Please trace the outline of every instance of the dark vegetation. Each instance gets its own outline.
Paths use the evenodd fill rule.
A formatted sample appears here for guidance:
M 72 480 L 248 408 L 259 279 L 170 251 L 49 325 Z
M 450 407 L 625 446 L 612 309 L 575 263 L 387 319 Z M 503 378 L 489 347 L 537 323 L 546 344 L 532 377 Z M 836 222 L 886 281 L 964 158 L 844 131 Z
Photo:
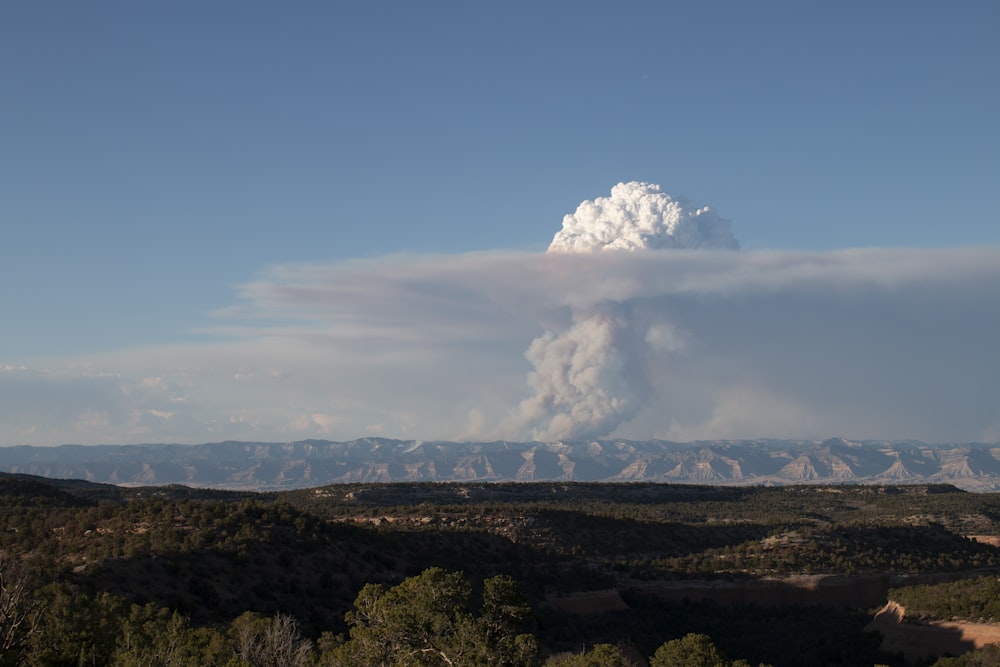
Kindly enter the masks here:
M 994 623 L 1000 622 L 1000 578 L 993 575 L 955 581 L 911 586 L 890 590 L 890 598 L 906 608 L 907 615 L 914 618 L 935 620 L 939 619 Z
M 762 580 L 805 575 L 877 577 L 900 603 L 926 617 L 998 619 L 996 576 L 970 584 L 966 577 L 1000 572 L 1000 549 L 969 537 L 1000 534 L 1000 495 L 966 493 L 949 486 L 724 487 L 587 483 L 337 485 L 305 490 L 257 494 L 170 487 L 128 488 L 9 475 L 0 479 L 1 665 L 543 665 L 627 665 L 652 656 L 652 665 L 703 664 L 672 661 L 671 654 L 706 655 L 707 664 L 840 665 L 905 665 L 900 656 L 881 654 L 879 635 L 862 632 L 873 612 L 872 605 L 812 598 L 757 599 L 744 588 Z M 617 590 L 618 609 L 592 609 L 566 595 L 608 589 Z M 694 594 L 696 584 L 731 593 L 714 598 Z M 910 585 L 944 578 L 956 579 L 948 589 Z

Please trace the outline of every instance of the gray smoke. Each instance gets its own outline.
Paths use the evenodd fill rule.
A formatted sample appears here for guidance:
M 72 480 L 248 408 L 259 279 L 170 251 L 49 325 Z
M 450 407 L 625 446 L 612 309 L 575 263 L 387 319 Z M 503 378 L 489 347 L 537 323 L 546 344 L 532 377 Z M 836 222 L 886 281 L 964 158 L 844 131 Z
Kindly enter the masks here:
M 557 333 L 548 331 L 534 340 L 525 355 L 536 369 L 529 374 L 528 382 L 535 394 L 520 404 L 520 415 L 523 422 L 533 427 L 531 437 L 539 440 L 572 439 L 607 435 L 621 423 L 630 419 L 643 404 L 649 387 L 642 379 L 641 369 L 632 368 L 635 359 L 634 348 L 643 343 L 634 340 L 636 333 L 625 308 L 616 304 L 606 304 L 593 310 L 564 331 Z
M 534 394 L 520 403 L 518 419 L 521 430 L 528 428 L 533 439 L 550 440 L 605 437 L 637 414 L 650 398 L 650 384 L 644 372 L 650 355 L 678 352 L 678 345 L 664 343 L 662 332 L 670 331 L 669 323 L 641 321 L 634 317 L 628 302 L 603 301 L 599 306 L 574 310 L 571 325 L 560 331 L 547 330 L 533 341 L 525 355 L 534 367 L 527 380 Z M 663 192 L 659 186 L 640 182 L 616 184 L 609 197 L 581 203 L 574 214 L 565 216 L 562 229 L 553 238 L 548 253 L 573 253 L 612 250 L 641 251 L 708 248 L 738 249 L 739 245 L 731 233 L 730 223 L 716 216 L 708 207 L 692 208 Z

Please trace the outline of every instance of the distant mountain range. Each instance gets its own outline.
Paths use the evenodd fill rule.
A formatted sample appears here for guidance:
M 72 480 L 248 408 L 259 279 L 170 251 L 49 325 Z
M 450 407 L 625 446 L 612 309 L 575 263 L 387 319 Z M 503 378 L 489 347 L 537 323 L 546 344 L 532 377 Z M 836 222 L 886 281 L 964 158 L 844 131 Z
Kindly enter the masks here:
M 406 441 L 378 438 L 365 438 L 346 442 L 310 440 L 282 443 L 225 442 L 194 445 L 179 444 L 24 446 L 0 447 L 0 471 L 123 485 L 156 485 L 179 484 L 195 487 L 254 490 L 279 490 L 355 482 L 456 481 L 631 481 L 728 485 L 850 484 L 896 484 L 945 483 L 973 491 L 1000 491 L 1000 444 L 971 443 L 938 445 L 910 442 L 827 440 L 823 441 L 771 440 L 677 442 L 614 440 L 550 442 L 472 442 Z

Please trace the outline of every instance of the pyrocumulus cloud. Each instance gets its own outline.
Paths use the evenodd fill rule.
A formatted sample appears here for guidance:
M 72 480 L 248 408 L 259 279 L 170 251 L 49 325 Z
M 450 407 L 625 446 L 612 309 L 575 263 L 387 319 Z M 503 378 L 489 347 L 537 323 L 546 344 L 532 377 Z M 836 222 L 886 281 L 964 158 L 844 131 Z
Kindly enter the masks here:
M 546 331 L 532 342 L 525 356 L 534 367 L 527 380 L 534 394 L 520 404 L 516 421 L 517 431 L 529 430 L 533 438 L 544 440 L 604 437 L 634 416 L 650 399 L 650 385 L 641 362 L 654 349 L 664 349 L 663 332 L 669 330 L 669 324 L 661 323 L 650 328 L 631 317 L 625 304 L 610 299 L 574 311 L 570 328 Z M 731 232 L 729 222 L 718 217 L 709 207 L 694 208 L 662 191 L 659 185 L 630 181 L 613 186 L 610 196 L 582 202 L 574 214 L 565 216 L 562 227 L 549 246 L 548 253 L 586 253 L 609 250 L 648 251 L 663 249 L 738 249 L 739 245 Z
M 549 247 L 549 252 L 584 252 L 604 250 L 692 249 L 697 248 L 738 249 L 739 245 L 731 232 L 729 221 L 720 218 L 708 207 L 693 207 L 683 200 L 663 192 L 659 185 L 641 182 L 618 183 L 612 188 L 610 197 L 600 197 L 582 202 L 574 213 L 564 217 L 562 228 L 554 237 Z

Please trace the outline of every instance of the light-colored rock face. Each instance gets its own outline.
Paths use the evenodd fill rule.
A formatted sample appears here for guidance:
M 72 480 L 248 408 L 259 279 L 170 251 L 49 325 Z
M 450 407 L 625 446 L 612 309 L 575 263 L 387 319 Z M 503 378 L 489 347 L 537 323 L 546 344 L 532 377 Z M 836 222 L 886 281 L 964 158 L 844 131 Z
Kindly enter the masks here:
M 941 483 L 976 491 L 1000 491 L 1000 447 L 973 444 L 936 446 L 915 443 L 827 441 L 729 441 L 688 443 L 612 440 L 514 443 L 421 442 L 369 438 L 345 442 L 311 441 L 287 443 L 220 443 L 191 446 L 175 445 L 111 446 L 0 449 L 0 471 L 126 485 L 175 484 L 221 488 L 276 489 L 315 487 L 338 482 L 448 481 L 640 481 L 734 485 Z

